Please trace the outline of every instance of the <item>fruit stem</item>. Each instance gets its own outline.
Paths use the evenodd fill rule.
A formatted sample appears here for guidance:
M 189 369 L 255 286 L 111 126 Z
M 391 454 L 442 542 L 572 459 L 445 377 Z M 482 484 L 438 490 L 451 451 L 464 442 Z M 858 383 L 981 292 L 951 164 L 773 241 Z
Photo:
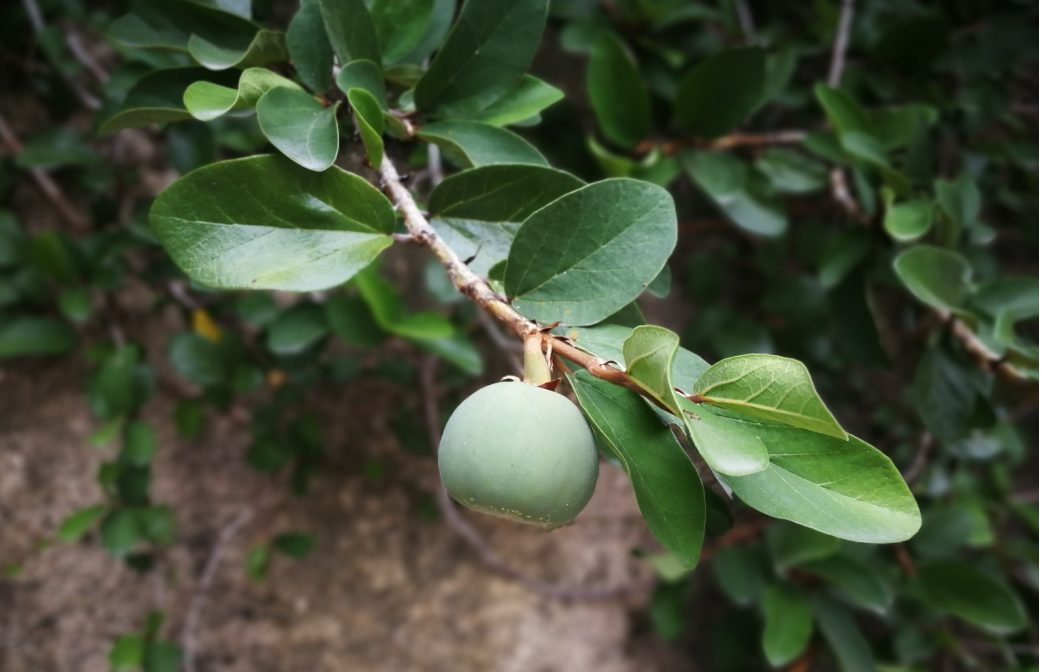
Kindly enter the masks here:
M 539 386 L 551 381 L 551 374 L 543 348 L 543 334 L 539 332 L 533 332 L 525 337 L 524 344 L 524 383 Z

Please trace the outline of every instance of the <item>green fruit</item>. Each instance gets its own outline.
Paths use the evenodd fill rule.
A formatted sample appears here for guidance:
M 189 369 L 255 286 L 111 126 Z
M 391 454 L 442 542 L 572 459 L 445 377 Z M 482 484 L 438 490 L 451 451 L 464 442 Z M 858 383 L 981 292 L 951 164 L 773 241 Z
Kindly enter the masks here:
M 455 411 L 447 423 L 440 446 L 438 460 L 441 478 L 452 497 L 469 508 L 531 524 L 554 527 L 568 522 L 582 510 L 591 498 L 598 474 L 598 454 L 591 431 L 579 409 L 560 394 L 531 385 L 517 382 L 502 382 L 485 387 L 467 398 Z

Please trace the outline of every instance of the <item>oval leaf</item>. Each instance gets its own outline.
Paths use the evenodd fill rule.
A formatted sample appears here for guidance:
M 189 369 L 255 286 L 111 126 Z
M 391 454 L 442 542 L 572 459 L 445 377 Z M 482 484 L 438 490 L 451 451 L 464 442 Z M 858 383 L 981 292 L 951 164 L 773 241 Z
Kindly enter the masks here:
M 901 203 L 892 203 L 888 205 L 884 221 L 884 227 L 888 234 L 898 242 L 912 242 L 927 234 L 933 225 L 933 204 L 923 201 L 914 200 Z
M 326 33 L 321 12 L 320 0 L 302 0 L 300 8 L 291 21 L 286 34 L 287 47 L 295 68 L 301 79 L 314 93 L 325 93 L 331 86 L 334 58 L 334 54 Z
M 548 166 L 546 159 L 535 148 L 522 138 L 509 131 L 482 123 L 461 120 L 439 122 L 425 126 L 417 132 L 417 136 L 426 141 L 435 144 L 456 158 L 467 167 L 474 167 L 497 164 L 528 164 Z
M 957 310 L 963 306 L 972 291 L 970 281 L 972 269 L 968 261 L 956 252 L 932 246 L 921 245 L 900 253 L 894 261 L 895 272 L 910 292 L 919 300 L 929 306 L 943 310 Z
M 809 373 L 804 365 L 796 360 L 772 355 L 750 354 L 724 359 L 707 369 L 696 382 L 693 392 L 712 404 L 751 416 L 772 420 L 846 440 L 847 435 L 818 396 Z
M 650 126 L 650 101 L 639 72 L 632 58 L 620 40 L 613 34 L 606 31 L 599 38 L 591 54 L 587 76 L 587 89 L 600 129 L 608 139 L 624 147 L 635 145 L 646 137 Z
M 279 156 L 268 155 L 218 163 L 192 172 L 171 186 L 155 200 L 150 213 L 151 226 L 176 263 L 193 279 L 207 286 L 230 289 L 279 289 L 291 291 L 313 291 L 339 285 L 370 263 L 390 242 L 396 219 L 390 202 L 364 179 L 334 167 L 320 174 L 306 170 Z
M 310 170 L 318 172 L 330 167 L 336 159 L 339 147 L 339 139 L 336 115 L 337 104 L 327 108 L 309 94 L 303 91 L 284 88 L 275 88 L 264 94 L 257 102 L 257 119 L 263 133 L 278 150 L 298 164 Z
M 230 111 L 254 106 L 267 91 L 277 87 L 281 87 L 301 91 L 301 87 L 294 82 L 264 68 L 251 68 L 242 72 L 236 90 L 206 81 L 192 83 L 184 92 L 183 105 L 194 118 L 203 121 L 209 121 L 221 116 Z
M 809 600 L 801 591 L 791 585 L 774 585 L 767 588 L 763 596 L 763 608 L 765 625 L 762 642 L 764 652 L 769 663 L 775 667 L 779 667 L 797 658 L 806 647 L 814 630 L 812 613 Z
M 504 126 L 524 121 L 533 117 L 546 108 L 562 99 L 564 95 L 562 91 L 531 75 L 526 74 L 514 89 L 473 116 L 472 120 L 494 126 Z
M 384 145 L 382 137 L 384 129 L 384 117 L 377 99 L 366 89 L 354 88 L 347 91 L 349 102 L 354 111 L 354 118 L 363 142 L 370 164 L 374 170 L 379 170 L 384 156 Z
M 383 76 L 379 67 L 376 63 L 366 60 L 355 60 L 343 67 L 337 75 L 337 86 L 346 94 L 353 88 L 363 89 L 369 92 L 379 104 L 381 110 L 387 110 L 387 94 Z
M 194 83 L 204 81 L 232 90 L 238 85 L 239 72 L 213 72 L 204 68 L 192 67 L 157 70 L 145 75 L 131 88 L 123 102 L 100 121 L 98 127 L 98 134 L 110 133 L 124 129 L 183 120 L 193 118 L 184 103 L 186 90 Z
M 615 312 L 637 297 L 660 272 L 676 242 L 677 222 L 672 197 L 664 190 L 648 183 L 629 179 L 609 179 L 571 192 L 531 215 L 521 226 L 510 249 L 505 277 L 505 288 L 517 310 L 528 317 L 548 323 L 559 320 L 579 326 L 596 323 Z
M 376 31 L 366 4 L 363 0 L 320 0 L 321 13 L 323 18 L 329 42 L 341 65 L 345 65 L 354 60 L 363 59 L 377 63 L 381 62 L 381 52 Z
M 922 566 L 916 581 L 916 585 L 923 600 L 935 609 L 957 616 L 987 630 L 1001 634 L 1011 634 L 1022 630 L 1028 623 L 1023 605 L 1006 583 L 967 564 L 954 560 L 941 560 Z
M 531 62 L 542 35 L 548 8 L 548 0 L 467 0 L 455 25 L 428 70 L 415 89 L 416 107 L 441 118 L 466 118 L 489 106 L 512 90 Z

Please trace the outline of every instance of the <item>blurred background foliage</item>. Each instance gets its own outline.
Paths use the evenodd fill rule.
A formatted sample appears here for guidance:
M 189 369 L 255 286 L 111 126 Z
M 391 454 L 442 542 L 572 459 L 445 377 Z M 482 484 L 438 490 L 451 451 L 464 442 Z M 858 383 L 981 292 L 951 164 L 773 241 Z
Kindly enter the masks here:
M 1038 3 L 988 0 L 864 2 L 851 15 L 845 65 L 832 89 L 815 88 L 829 78 L 845 3 L 652 0 L 553 1 L 548 26 L 531 72 L 564 91 L 564 99 L 514 129 L 557 166 L 589 180 L 626 175 L 668 187 L 677 202 L 681 237 L 667 269 L 640 300 L 647 316 L 681 332 L 683 345 L 710 360 L 756 352 L 790 355 L 807 363 L 820 392 L 844 427 L 887 453 L 906 477 L 923 511 L 923 528 L 909 543 L 876 547 L 844 542 L 787 523 L 767 521 L 717 489 L 711 498 L 706 559 L 693 575 L 678 570 L 671 558 L 647 551 L 659 577 L 646 611 L 660 637 L 685 642 L 695 610 L 717 613 L 699 658 L 721 671 L 785 667 L 792 670 L 1037 670 L 1038 538 L 1038 144 Z M 90 441 L 112 455 L 98 473 L 98 504 L 66 515 L 54 535 L 67 543 L 88 536 L 142 573 L 177 539 L 177 510 L 150 492 L 152 457 L 162 447 L 139 411 L 156 394 L 177 398 L 173 420 L 184 439 L 200 438 L 213 415 L 248 408 L 251 440 L 243 459 L 302 497 L 330 447 L 308 398 L 333 385 L 360 385 L 377 376 L 409 392 L 393 424 L 403 450 L 433 456 L 422 419 L 418 363 L 437 356 L 443 418 L 476 385 L 512 371 L 517 354 L 471 304 L 455 293 L 437 263 L 418 254 L 367 271 L 336 294 L 214 293 L 187 281 L 157 244 L 146 219 L 151 199 L 179 175 L 218 160 L 270 150 L 253 114 L 96 136 L 96 125 L 144 75 L 158 68 L 189 65 L 188 55 L 127 48 L 104 38 L 127 3 L 43 0 L 0 7 L 0 141 L 0 359 L 8 367 L 30 358 L 81 358 L 91 363 L 84 399 L 98 422 Z M 182 663 L 180 645 L 163 637 L 161 613 L 111 644 L 113 669 L 174 670 Z M 251 550 L 244 572 L 261 581 L 274 557 L 305 558 L 315 541 L 306 531 L 290 530 Z M 178 310 L 189 327 L 158 344 L 142 339 L 137 299 L 153 314 Z M 255 0 L 253 19 L 283 30 L 297 10 L 295 1 Z M 429 153 L 419 144 L 390 148 L 411 163 L 420 195 L 430 190 Z M 13 581 L 29 558 L 2 558 Z M 361 163 L 360 142 L 347 136 L 355 151 L 340 161 Z M 374 461 L 363 468 L 377 482 L 384 467 Z M 439 516 L 432 498 L 421 515 Z M 448 172 L 462 165 L 446 154 Z

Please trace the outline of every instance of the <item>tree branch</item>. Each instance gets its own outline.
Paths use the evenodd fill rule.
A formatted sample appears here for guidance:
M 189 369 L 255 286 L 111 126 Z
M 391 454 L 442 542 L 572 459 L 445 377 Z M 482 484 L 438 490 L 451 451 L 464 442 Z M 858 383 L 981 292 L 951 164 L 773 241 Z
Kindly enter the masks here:
M 854 12 L 854 0 L 843 0 L 840 15 L 837 26 L 837 32 L 834 42 L 828 77 L 827 81 L 830 87 L 836 87 L 840 84 L 845 66 L 845 59 Z
M 33 180 L 44 194 L 46 195 L 60 215 L 76 232 L 86 232 L 90 227 L 90 223 L 78 210 L 71 205 L 60 188 L 45 170 L 33 168 L 28 170 Z M 19 154 L 25 147 L 11 129 L 2 115 L 0 115 L 0 140 L 12 154 Z
M 614 599 L 632 593 L 643 592 L 651 588 L 651 583 L 638 583 L 606 588 L 587 588 L 555 586 L 514 568 L 482 538 L 479 532 L 462 517 L 442 483 L 438 493 L 439 509 L 447 524 L 464 539 L 489 567 L 540 595 L 564 601 L 593 601 Z M 438 402 L 434 381 L 438 360 L 433 356 L 427 356 L 422 360 L 420 368 L 420 380 L 425 422 L 431 444 L 437 450 L 441 441 Z M 384 165 L 390 163 L 385 156 Z
M 984 370 L 997 373 L 1011 380 L 1028 382 L 1030 379 L 1026 374 L 1005 360 L 1004 356 L 992 351 L 990 347 L 981 340 L 967 324 L 949 312 L 942 310 L 934 311 L 942 321 L 947 324 L 952 334 Z
M 553 337 L 538 324 L 516 312 L 507 302 L 505 297 L 496 293 L 485 280 L 473 272 L 443 240 L 429 223 L 409 191 L 403 184 L 390 158 L 385 156 L 379 171 L 384 191 L 402 214 L 413 241 L 430 249 L 438 258 L 446 269 L 451 280 L 458 290 L 516 333 L 522 339 L 532 333 L 543 333 L 544 347 L 548 343 L 559 357 L 582 366 L 593 376 L 627 388 L 645 396 L 660 405 L 625 373 L 597 357 L 576 348 L 562 339 Z
M 804 130 L 781 130 L 765 133 L 735 133 L 710 140 L 695 138 L 661 141 L 648 140 L 638 144 L 633 150 L 639 154 L 648 152 L 657 147 L 667 154 L 672 155 L 687 147 L 699 148 L 711 151 L 721 151 L 741 147 L 757 147 L 784 144 L 797 144 L 803 142 L 807 134 Z

